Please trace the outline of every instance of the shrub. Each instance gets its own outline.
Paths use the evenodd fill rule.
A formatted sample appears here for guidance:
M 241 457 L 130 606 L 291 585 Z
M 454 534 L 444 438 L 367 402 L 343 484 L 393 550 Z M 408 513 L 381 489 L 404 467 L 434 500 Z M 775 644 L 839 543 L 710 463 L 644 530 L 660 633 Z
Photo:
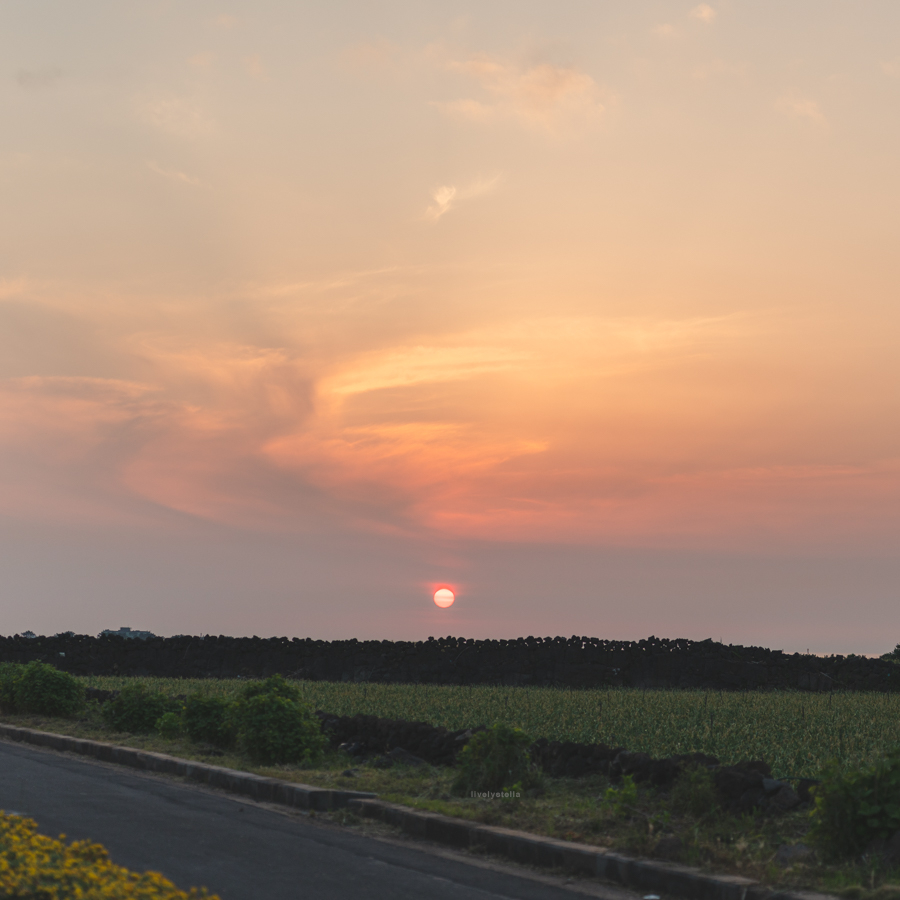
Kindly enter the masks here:
M 154 731 L 157 722 L 168 712 L 179 713 L 181 706 L 179 702 L 161 693 L 149 690 L 141 683 L 137 682 L 126 685 L 115 699 L 107 702 L 102 708 L 102 716 L 108 726 L 117 731 L 145 734 Z
M 163 737 L 167 739 L 174 739 L 180 736 L 183 731 L 183 724 L 182 717 L 174 711 L 170 711 L 163 714 L 157 721 L 155 725 L 155 730 Z
M 14 674 L 10 692 L 12 697 L 13 707 L 16 712 L 31 713 L 54 716 L 73 716 L 84 706 L 84 688 L 73 676 L 54 667 L 38 661 L 33 661 L 24 666 L 19 667 L 19 671 Z
M 824 771 L 821 784 L 814 789 L 815 801 L 811 816 L 812 822 L 809 838 L 825 856 L 834 859 L 858 855 L 875 838 L 887 839 L 900 829 L 900 748 L 892 751 L 869 767 L 853 771 L 841 771 L 836 762 L 830 763 Z
M 49 900 L 70 900 L 75 897 L 125 900 L 125 898 L 152 898 L 156 900 L 218 900 L 204 889 L 193 888 L 188 892 L 183 891 L 157 873 L 149 872 L 138 874 L 111 863 L 105 847 L 85 840 L 66 845 L 61 841 L 37 833 L 37 825 L 33 820 L 0 813 L 0 845 L 3 849 L 3 865 L 0 869 L 0 896 Z
M 622 777 L 622 782 L 620 786 L 610 786 L 604 793 L 602 802 L 604 807 L 617 817 L 624 817 L 632 814 L 638 798 L 638 790 L 633 780 L 633 776 L 629 774 Z
M 491 728 L 473 735 L 457 757 L 458 773 L 453 785 L 453 790 L 461 795 L 471 792 L 497 791 L 516 785 L 525 788 L 536 785 L 539 781 L 539 773 L 530 756 L 529 750 L 532 740 L 523 730 L 498 722 Z
M 14 713 L 16 710 L 15 695 L 15 687 L 25 667 L 20 664 L 7 662 L 0 664 L 0 710 L 6 713 Z
M 686 815 L 700 819 L 713 812 L 718 808 L 718 799 L 712 775 L 708 769 L 698 766 L 692 766 L 682 771 L 675 782 L 670 795 L 670 801 L 673 813 L 680 815 Z
M 296 701 L 301 700 L 301 693 L 298 687 L 288 682 L 279 673 L 260 681 L 254 681 L 245 686 L 240 694 L 245 701 L 260 695 L 273 695 Z
M 327 742 L 311 706 L 276 693 L 259 693 L 239 701 L 234 711 L 240 746 L 255 763 L 290 763 L 311 764 L 319 758 Z
M 184 713 L 184 726 L 190 739 L 194 741 L 208 743 L 225 748 L 232 746 L 234 739 L 234 724 L 231 703 L 219 697 L 208 697 L 198 694 L 193 694 L 186 699 Z

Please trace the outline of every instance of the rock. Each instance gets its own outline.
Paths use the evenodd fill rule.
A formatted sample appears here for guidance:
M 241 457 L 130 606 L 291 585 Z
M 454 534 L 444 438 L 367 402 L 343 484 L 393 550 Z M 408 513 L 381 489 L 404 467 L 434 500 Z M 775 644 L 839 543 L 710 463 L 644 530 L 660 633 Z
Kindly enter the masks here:
M 386 755 L 396 763 L 416 767 L 427 765 L 425 760 L 410 753 L 401 747 L 395 747 Z
M 900 831 L 896 831 L 889 839 L 877 838 L 872 840 L 867 846 L 862 856 L 865 862 L 877 862 L 886 868 L 891 868 L 900 864 Z
M 357 772 L 352 769 L 347 769 L 340 773 L 342 777 L 357 777 Z
M 763 780 L 771 780 L 771 768 L 762 760 L 741 762 L 732 766 L 723 766 L 715 770 L 713 777 L 715 786 L 721 802 L 727 809 L 738 812 L 750 812 L 765 805 L 766 792 Z
M 883 862 L 886 868 L 892 868 L 900 864 L 900 830 L 898 830 L 887 841 L 883 855 Z
M 773 794 L 767 795 L 767 801 L 766 806 L 769 811 L 778 814 L 782 814 L 791 810 L 799 806 L 801 802 L 799 797 L 790 785 L 782 783 L 778 790 Z
M 655 857 L 672 861 L 677 861 L 682 858 L 684 851 L 684 845 L 682 840 L 676 835 L 669 835 L 661 838 L 656 844 L 653 850 L 653 854 Z
M 775 856 L 775 864 L 783 868 L 789 868 L 795 864 L 812 862 L 815 855 L 813 849 L 801 842 L 793 845 L 784 844 L 779 847 Z

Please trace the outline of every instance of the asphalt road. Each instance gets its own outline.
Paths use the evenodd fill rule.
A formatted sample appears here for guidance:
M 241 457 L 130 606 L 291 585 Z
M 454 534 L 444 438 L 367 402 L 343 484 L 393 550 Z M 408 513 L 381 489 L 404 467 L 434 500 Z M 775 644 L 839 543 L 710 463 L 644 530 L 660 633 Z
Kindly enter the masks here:
M 205 886 L 224 900 L 407 900 L 489 900 L 494 897 L 521 900 L 577 900 L 576 891 L 511 868 L 487 866 L 466 860 L 463 855 L 434 854 L 400 842 L 378 840 L 346 829 L 323 825 L 308 817 L 252 803 L 181 782 L 12 743 L 0 742 L 0 809 L 34 818 L 43 834 L 98 841 L 108 849 L 113 861 L 134 871 L 157 870 L 181 887 Z M 636 897 L 621 889 L 591 888 L 591 893 L 613 900 L 626 900 Z

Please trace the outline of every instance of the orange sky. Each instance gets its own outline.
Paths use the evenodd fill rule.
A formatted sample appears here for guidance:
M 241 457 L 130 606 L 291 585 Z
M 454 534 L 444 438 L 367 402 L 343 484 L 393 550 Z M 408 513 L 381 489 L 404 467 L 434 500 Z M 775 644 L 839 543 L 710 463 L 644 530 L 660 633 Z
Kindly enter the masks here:
M 574 632 L 610 637 L 680 634 L 806 649 L 883 652 L 895 644 L 900 504 L 898 261 L 900 13 L 892 3 L 661 3 L 335 4 L 313 11 L 288 3 L 67 5 L 14 2 L 0 13 L 7 71 L 0 93 L 6 127 L 0 147 L 0 512 L 10 573 L 4 630 L 93 631 L 125 623 L 166 633 L 200 631 L 394 637 Z M 446 614 L 427 608 L 430 583 L 459 584 L 460 601 Z M 783 626 L 761 627 L 748 604 Z

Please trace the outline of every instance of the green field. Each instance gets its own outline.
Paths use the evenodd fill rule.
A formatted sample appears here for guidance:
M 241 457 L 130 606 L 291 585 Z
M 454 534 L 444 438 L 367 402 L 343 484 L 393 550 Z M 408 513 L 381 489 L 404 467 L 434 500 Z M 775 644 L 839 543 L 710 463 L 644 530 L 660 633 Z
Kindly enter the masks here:
M 474 687 L 298 682 L 307 700 L 317 708 L 343 715 L 366 714 L 423 721 L 456 730 L 501 721 L 523 728 L 530 736 L 589 743 L 605 743 L 660 756 L 691 752 L 711 753 L 727 763 L 758 757 L 772 764 L 775 776 L 814 776 L 828 759 L 838 759 L 844 767 L 855 767 L 873 760 L 891 746 L 900 745 L 900 694 L 848 693 L 751 692 L 745 693 L 624 689 L 572 690 L 538 688 Z M 234 695 L 246 682 L 235 680 L 141 678 L 137 679 L 171 695 L 200 691 L 205 694 Z M 107 677 L 87 677 L 80 680 L 92 688 L 117 689 L 132 679 Z

